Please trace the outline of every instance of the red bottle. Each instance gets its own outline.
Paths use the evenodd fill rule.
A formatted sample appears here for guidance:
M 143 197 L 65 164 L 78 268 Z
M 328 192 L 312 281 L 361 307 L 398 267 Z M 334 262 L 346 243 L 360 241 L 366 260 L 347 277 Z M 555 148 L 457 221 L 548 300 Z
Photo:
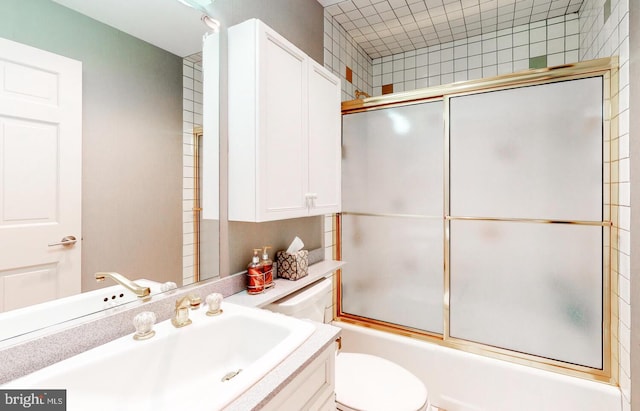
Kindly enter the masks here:
M 271 247 L 269 246 L 264 246 L 263 251 L 261 264 L 264 275 L 264 288 L 267 289 L 272 287 L 276 284 L 273 281 L 273 261 L 269 258 L 268 251 Z
M 259 255 L 260 249 L 254 249 L 254 254 L 252 258 L 252 262 L 248 265 L 247 272 L 247 290 L 248 294 L 258 294 L 264 292 L 264 288 L 265 280 Z

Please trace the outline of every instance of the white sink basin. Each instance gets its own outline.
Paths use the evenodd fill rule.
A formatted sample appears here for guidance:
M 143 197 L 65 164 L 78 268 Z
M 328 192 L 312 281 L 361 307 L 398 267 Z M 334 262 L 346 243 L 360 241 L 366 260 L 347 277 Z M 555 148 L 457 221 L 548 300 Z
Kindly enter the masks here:
M 0 342 L 12 338 L 10 342 L 14 343 L 24 339 L 23 335 L 35 331 L 73 319 L 91 314 L 129 302 L 137 300 L 139 298 L 120 284 L 100 289 L 31 306 L 6 312 L 0 314 Z M 144 279 L 138 279 L 134 282 L 142 286 L 150 287 L 152 295 L 160 292 L 161 283 Z
M 242 394 L 290 354 L 313 333 L 315 326 L 311 323 L 264 310 L 250 308 L 223 302 L 223 314 L 213 317 L 205 316 L 206 307 L 189 313 L 193 324 L 177 329 L 168 320 L 155 325 L 156 335 L 148 340 L 136 341 L 129 335 L 83 353 L 6 384 L 2 388 L 29 388 L 67 389 L 67 410 L 155 410 L 219 410 Z M 224 377 L 238 372 L 236 376 L 224 381 Z

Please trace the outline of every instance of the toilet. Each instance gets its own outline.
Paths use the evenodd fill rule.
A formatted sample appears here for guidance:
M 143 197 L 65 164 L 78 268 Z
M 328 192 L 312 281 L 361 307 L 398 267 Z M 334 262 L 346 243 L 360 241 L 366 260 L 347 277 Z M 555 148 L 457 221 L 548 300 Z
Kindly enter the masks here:
M 359 353 L 338 352 L 336 356 L 335 373 L 335 388 L 337 409 L 343 411 L 431 411 L 428 399 L 428 392 L 421 380 L 404 368 L 393 362 L 377 356 Z M 266 309 L 299 318 L 306 318 L 315 321 L 329 323 L 332 319 L 332 279 L 325 278 L 265 307 Z

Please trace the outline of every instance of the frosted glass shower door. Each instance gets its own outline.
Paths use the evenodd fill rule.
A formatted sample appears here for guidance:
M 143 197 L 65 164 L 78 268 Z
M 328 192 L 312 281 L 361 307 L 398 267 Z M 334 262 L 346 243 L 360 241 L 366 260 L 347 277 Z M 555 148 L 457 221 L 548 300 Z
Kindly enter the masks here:
M 554 83 L 450 97 L 450 176 L 450 245 L 449 252 L 450 304 L 449 333 L 451 337 L 560 361 L 599 369 L 603 368 L 604 235 L 608 235 L 608 228 L 603 228 L 604 187 L 603 152 L 603 81 L 602 76 Z
M 381 109 L 343 116 L 342 235 L 342 259 L 348 262 L 342 270 L 342 310 L 345 313 L 441 334 L 443 330 L 443 278 L 444 198 L 443 189 L 444 137 L 443 105 L 442 100 L 401 107 Z

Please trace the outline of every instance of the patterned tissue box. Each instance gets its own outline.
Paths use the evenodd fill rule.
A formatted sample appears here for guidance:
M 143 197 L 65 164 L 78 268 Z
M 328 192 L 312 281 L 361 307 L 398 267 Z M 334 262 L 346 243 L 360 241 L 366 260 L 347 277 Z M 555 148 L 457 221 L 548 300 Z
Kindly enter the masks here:
M 285 278 L 291 280 L 297 280 L 307 275 L 308 275 L 308 250 L 301 250 L 293 254 L 289 254 L 285 251 L 278 251 L 276 255 L 277 273 L 278 277 Z

